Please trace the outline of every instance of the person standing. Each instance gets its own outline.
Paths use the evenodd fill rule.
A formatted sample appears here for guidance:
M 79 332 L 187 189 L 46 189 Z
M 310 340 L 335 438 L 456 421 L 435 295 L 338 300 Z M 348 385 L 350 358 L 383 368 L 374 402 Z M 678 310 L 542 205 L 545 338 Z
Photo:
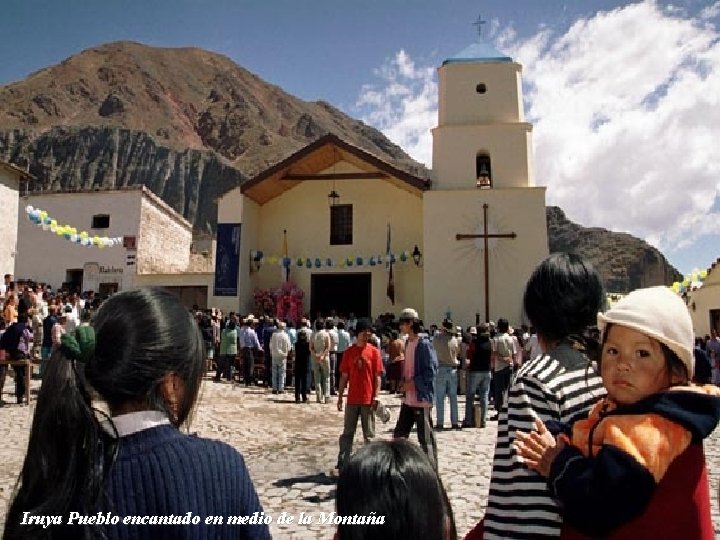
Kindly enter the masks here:
M 238 334 L 236 324 L 234 318 L 233 314 L 221 332 L 220 349 L 216 366 L 216 374 L 213 382 L 220 382 L 223 375 L 228 381 L 232 381 L 232 368 L 234 360 L 237 355 L 237 350 Z
M 311 352 L 310 348 L 311 334 L 308 321 L 305 319 L 300 320 L 300 326 L 297 332 L 297 339 L 295 345 L 295 402 L 300 403 L 302 398 L 303 403 L 307 403 L 308 383 L 308 377 Z
M 242 347 L 243 345 L 242 353 L 243 363 L 244 381 L 245 387 L 250 386 L 253 378 L 254 358 L 254 352 L 258 350 L 262 350 L 257 334 L 253 327 L 255 321 L 251 314 L 246 320 L 246 327 L 242 334 L 243 340 Z
M 559 538 L 562 522 L 559 505 L 551 496 L 543 477 L 527 469 L 523 461 L 511 448 L 511 442 L 518 430 L 527 432 L 533 429 L 535 420 L 554 421 L 571 424 L 586 415 L 595 402 L 605 394 L 600 377 L 593 372 L 586 352 L 591 342 L 583 335 L 597 322 L 597 313 L 602 309 L 605 297 L 600 277 L 591 265 L 575 254 L 557 253 L 546 258 L 533 272 L 527 283 L 523 301 L 525 312 L 537 331 L 543 354 L 525 363 L 515 376 L 509 391 L 507 405 L 500 413 L 490 486 L 484 520 L 472 532 L 483 534 L 486 540 L 500 539 Z
M 28 325 L 28 316 L 26 312 L 19 315 L 17 321 L 9 326 L 2 335 L 0 342 L 0 348 L 5 350 L 9 359 L 13 361 L 29 359 L 33 337 L 30 327 Z M 15 373 L 15 389 L 17 404 L 21 404 L 26 392 L 31 391 L 26 386 L 25 379 L 27 366 L 23 365 L 13 365 L 13 369 Z
M 8 287 L 12 281 L 12 274 L 5 274 L 4 279 L 2 283 L 0 283 L 0 305 L 2 305 L 6 298 Z
M 401 383 L 403 375 L 404 365 L 404 361 L 405 341 L 401 339 L 398 331 L 392 329 L 388 349 L 388 355 L 389 363 L 387 369 L 387 378 L 389 382 L 389 389 L 391 394 L 403 392 Z
M 271 336 L 269 344 L 272 360 L 272 394 L 285 394 L 284 390 L 287 364 L 287 359 L 291 349 L 291 344 L 290 339 L 285 330 L 285 323 L 279 320 L 276 324 L 276 329 Z
M 494 393 L 494 404 L 498 415 L 502 410 L 507 392 L 510 385 L 516 353 L 512 337 L 508 334 L 509 326 L 507 319 L 500 318 L 497 323 L 497 334 L 491 341 L 493 349 L 493 371 Z
M 441 326 L 442 330 L 434 337 L 432 345 L 436 352 L 438 361 L 438 370 L 435 388 L 436 408 L 436 430 L 441 431 L 444 427 L 444 415 L 445 397 L 448 396 L 450 403 L 451 424 L 453 429 L 461 429 L 458 418 L 457 389 L 458 385 L 457 368 L 459 363 L 457 358 L 459 346 L 458 342 L 454 335 L 455 327 L 451 321 L 445 319 Z
M 712 328 L 710 338 L 706 344 L 707 352 L 711 362 L 712 368 L 712 382 L 717 385 L 720 384 L 720 339 L 715 329 Z
M 433 467 L 437 469 L 437 450 L 435 437 L 430 418 L 430 412 L 434 399 L 434 382 L 438 368 L 438 362 L 435 350 L 427 337 L 419 335 L 422 330 L 422 325 L 417 311 L 411 308 L 402 310 L 399 319 L 400 331 L 408 336 L 405 347 L 404 358 L 403 379 L 405 394 L 393 434 L 394 438 L 408 438 L 413 426 L 417 425 L 417 434 L 420 445 L 431 461 Z
M 318 403 L 329 403 L 329 354 L 331 346 L 331 342 L 329 334 L 324 328 L 323 321 L 319 318 L 316 322 L 316 332 L 312 335 L 311 348 L 313 355 L 313 370 L 315 379 L 316 399 Z
M 10 292 L 10 288 L 6 294 L 5 301 L 3 311 L 3 318 L 7 324 L 12 324 L 17 322 L 18 313 L 16 296 Z
M 468 349 L 470 357 L 468 384 L 466 390 L 466 398 L 464 427 L 477 427 L 482 428 L 486 427 L 487 413 L 489 402 L 489 393 L 491 377 L 491 358 L 492 350 L 489 332 L 487 323 L 481 323 L 478 327 L 476 336 L 471 347 Z M 474 396 L 479 390 L 481 412 L 479 425 L 475 425 L 474 412 Z
M 345 387 L 349 385 L 347 399 L 344 414 L 344 425 L 343 432 L 339 438 L 339 451 L 337 463 L 338 472 L 343 468 L 351 454 L 358 418 L 361 420 L 364 442 L 368 442 L 375 436 L 375 420 L 374 411 L 378 404 L 377 400 L 380 389 L 383 367 L 380 352 L 377 348 L 367 343 L 372 331 L 369 319 L 362 318 L 356 322 L 357 341 L 344 352 L 341 361 L 337 404 L 338 412 L 343 410 L 343 395 Z
M 277 325 L 275 320 L 268 317 L 263 317 L 264 322 L 259 332 L 259 337 L 263 347 L 264 355 L 264 386 L 267 388 L 271 387 L 272 381 L 272 355 L 270 349 L 270 339 L 277 329 Z
M 74 335 L 65 335 L 47 370 L 37 400 L 26 456 L 5 520 L 4 539 L 37 538 L 197 538 L 263 540 L 271 537 L 267 525 L 233 525 L 213 523 L 211 516 L 250 516 L 263 510 L 242 454 L 225 443 L 187 434 L 187 425 L 198 399 L 206 364 L 206 349 L 194 319 L 171 292 L 157 288 L 118 292 L 103 303 L 89 327 L 80 326 Z M 110 513 L 121 516 L 184 516 L 190 512 L 197 517 L 197 524 L 151 525 L 120 522 L 116 524 L 58 524 L 50 532 L 38 524 L 23 524 L 23 517 L 40 509 L 48 515 L 69 516 L 72 511 L 84 516 Z M 107 406 L 110 415 L 99 413 L 95 401 Z
M 343 353 L 348 349 L 351 344 L 351 337 L 349 333 L 346 329 L 346 325 L 344 321 L 340 320 L 337 326 L 337 354 L 338 362 L 336 366 L 337 372 L 335 381 L 336 387 L 339 385 L 339 379 L 340 363 Z
M 47 366 L 47 362 L 53 350 L 53 342 L 52 329 L 58 320 L 56 314 L 57 307 L 53 306 L 47 307 L 48 315 L 43 320 L 43 327 L 41 347 L 41 354 L 40 375 L 41 379 Z
M 332 316 L 327 319 L 325 328 L 330 338 L 329 365 L 329 383 L 330 395 L 335 395 L 339 380 L 339 363 L 341 356 L 338 352 L 338 347 L 339 335 L 334 320 L 338 317 L 332 317 Z

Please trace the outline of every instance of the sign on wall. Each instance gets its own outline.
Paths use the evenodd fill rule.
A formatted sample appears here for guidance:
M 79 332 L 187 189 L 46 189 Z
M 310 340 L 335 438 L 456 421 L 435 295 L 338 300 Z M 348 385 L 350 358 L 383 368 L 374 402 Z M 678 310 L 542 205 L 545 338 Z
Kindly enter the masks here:
M 240 236 L 241 224 L 218 224 L 217 229 L 216 260 L 214 290 L 214 296 L 238 296 L 238 290 L 239 261 L 240 247 Z

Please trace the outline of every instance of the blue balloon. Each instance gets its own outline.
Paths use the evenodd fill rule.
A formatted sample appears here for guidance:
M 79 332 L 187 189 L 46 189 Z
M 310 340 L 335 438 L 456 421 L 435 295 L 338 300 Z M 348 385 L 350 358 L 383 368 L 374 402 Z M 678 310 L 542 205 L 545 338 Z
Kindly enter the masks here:
M 317 268 L 321 268 L 322 264 L 321 260 L 318 258 L 316 258 L 315 261 L 315 267 Z
M 362 266 L 363 264 L 363 258 L 361 257 L 357 257 L 356 259 L 356 263 L 358 266 Z

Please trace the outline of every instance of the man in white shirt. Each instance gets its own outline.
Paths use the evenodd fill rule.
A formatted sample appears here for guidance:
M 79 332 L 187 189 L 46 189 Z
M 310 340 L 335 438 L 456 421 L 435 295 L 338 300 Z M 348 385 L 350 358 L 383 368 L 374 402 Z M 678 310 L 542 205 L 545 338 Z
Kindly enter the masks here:
M 285 330 L 286 324 L 282 321 L 278 321 L 276 325 L 276 329 L 271 336 L 269 345 L 272 361 L 272 394 L 285 394 L 284 388 L 285 384 L 287 359 L 291 349 L 291 345 L 290 338 Z
M 63 311 L 66 317 L 65 328 L 65 332 L 70 335 L 74 335 L 75 330 L 79 323 L 76 313 L 73 309 L 72 305 L 68 303 L 64 307 Z
M 0 308 L 4 305 L 5 298 L 9 284 L 13 281 L 13 274 L 5 274 L 3 283 L 0 284 Z

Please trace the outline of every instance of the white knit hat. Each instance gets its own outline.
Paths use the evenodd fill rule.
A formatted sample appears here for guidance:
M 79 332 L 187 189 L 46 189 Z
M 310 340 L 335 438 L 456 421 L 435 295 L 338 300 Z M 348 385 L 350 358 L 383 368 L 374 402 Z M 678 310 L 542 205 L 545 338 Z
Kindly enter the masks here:
M 607 312 L 598 314 L 597 319 L 599 329 L 603 335 L 608 324 L 617 324 L 640 332 L 662 343 L 675 353 L 687 368 L 689 377 L 692 378 L 694 370 L 694 357 L 693 353 L 694 339 L 692 321 L 684 301 L 667 287 L 657 286 L 633 291 L 613 305 Z

